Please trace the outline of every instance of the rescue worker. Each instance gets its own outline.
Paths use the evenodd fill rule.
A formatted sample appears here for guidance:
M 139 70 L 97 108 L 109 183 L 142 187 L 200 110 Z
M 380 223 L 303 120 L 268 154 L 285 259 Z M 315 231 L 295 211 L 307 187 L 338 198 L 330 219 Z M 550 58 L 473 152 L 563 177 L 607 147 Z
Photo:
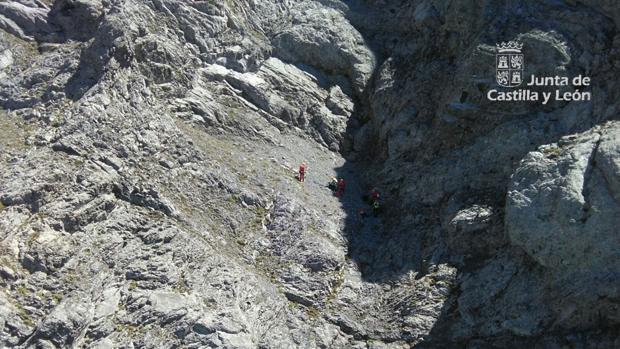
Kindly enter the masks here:
M 372 203 L 373 214 L 376 218 L 380 212 L 380 205 L 378 200 L 377 200 Z
M 305 162 L 302 162 L 299 168 L 299 171 L 298 178 L 300 182 L 304 182 L 305 180 L 306 169 L 306 165 Z
M 342 178 L 341 177 L 338 181 L 338 189 L 336 195 L 338 197 L 342 197 L 344 194 L 345 189 L 346 185 L 345 180 Z
M 375 188 L 373 188 L 371 193 L 370 196 L 370 201 L 371 205 L 379 201 L 380 195 L 377 189 Z

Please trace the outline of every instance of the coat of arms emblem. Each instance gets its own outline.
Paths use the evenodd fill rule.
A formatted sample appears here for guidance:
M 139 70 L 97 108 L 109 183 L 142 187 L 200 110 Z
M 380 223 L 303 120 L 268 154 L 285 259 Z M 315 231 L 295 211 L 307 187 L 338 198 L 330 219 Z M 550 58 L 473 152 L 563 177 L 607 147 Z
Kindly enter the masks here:
M 515 87 L 520 85 L 523 81 L 524 63 L 524 57 L 521 50 L 522 50 L 523 44 L 515 41 L 510 41 L 506 43 L 497 44 L 496 67 L 496 80 L 499 85 L 505 87 Z

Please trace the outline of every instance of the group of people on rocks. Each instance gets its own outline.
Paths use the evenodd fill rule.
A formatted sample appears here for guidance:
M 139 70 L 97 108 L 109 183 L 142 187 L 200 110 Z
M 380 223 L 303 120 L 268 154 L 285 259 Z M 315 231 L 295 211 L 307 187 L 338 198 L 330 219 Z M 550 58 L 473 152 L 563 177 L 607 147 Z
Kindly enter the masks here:
M 336 179 L 338 178 L 332 177 L 328 185 L 328 188 L 331 189 L 334 194 L 338 197 L 342 197 L 344 194 L 346 186 L 346 181 L 342 178 Z
M 332 177 L 328 184 L 328 188 L 333 192 L 335 196 L 340 198 L 344 196 L 346 185 L 344 178 L 340 178 Z M 377 188 L 373 188 L 370 195 L 363 197 L 364 201 L 368 202 L 373 212 L 374 217 L 378 215 L 380 210 L 380 194 Z M 302 162 L 299 168 L 298 176 L 297 177 L 299 181 L 303 183 L 305 179 L 307 171 L 307 167 L 305 162 Z M 361 209 L 359 213 L 361 218 L 367 217 L 368 215 L 364 209 Z

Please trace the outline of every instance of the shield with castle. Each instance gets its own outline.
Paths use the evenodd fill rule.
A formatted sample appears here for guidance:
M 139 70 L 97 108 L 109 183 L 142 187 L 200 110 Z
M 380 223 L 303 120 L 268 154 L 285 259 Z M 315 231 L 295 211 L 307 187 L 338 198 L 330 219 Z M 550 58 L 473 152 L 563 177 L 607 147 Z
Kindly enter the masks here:
M 523 81 L 524 65 L 524 57 L 522 53 L 523 44 L 515 41 L 509 41 L 508 43 L 502 42 L 501 44 L 497 44 L 496 65 L 496 80 L 499 85 L 505 87 L 515 87 L 520 85 Z

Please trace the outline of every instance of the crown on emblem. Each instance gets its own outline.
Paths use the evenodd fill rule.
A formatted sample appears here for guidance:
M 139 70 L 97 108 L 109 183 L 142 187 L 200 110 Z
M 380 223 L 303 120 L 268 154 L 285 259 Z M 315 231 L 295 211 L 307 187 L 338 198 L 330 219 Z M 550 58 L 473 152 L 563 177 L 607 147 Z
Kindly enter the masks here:
M 511 41 L 507 42 L 503 42 L 500 44 L 496 44 L 498 52 L 521 52 L 521 50 L 523 46 L 523 44 L 517 41 Z

